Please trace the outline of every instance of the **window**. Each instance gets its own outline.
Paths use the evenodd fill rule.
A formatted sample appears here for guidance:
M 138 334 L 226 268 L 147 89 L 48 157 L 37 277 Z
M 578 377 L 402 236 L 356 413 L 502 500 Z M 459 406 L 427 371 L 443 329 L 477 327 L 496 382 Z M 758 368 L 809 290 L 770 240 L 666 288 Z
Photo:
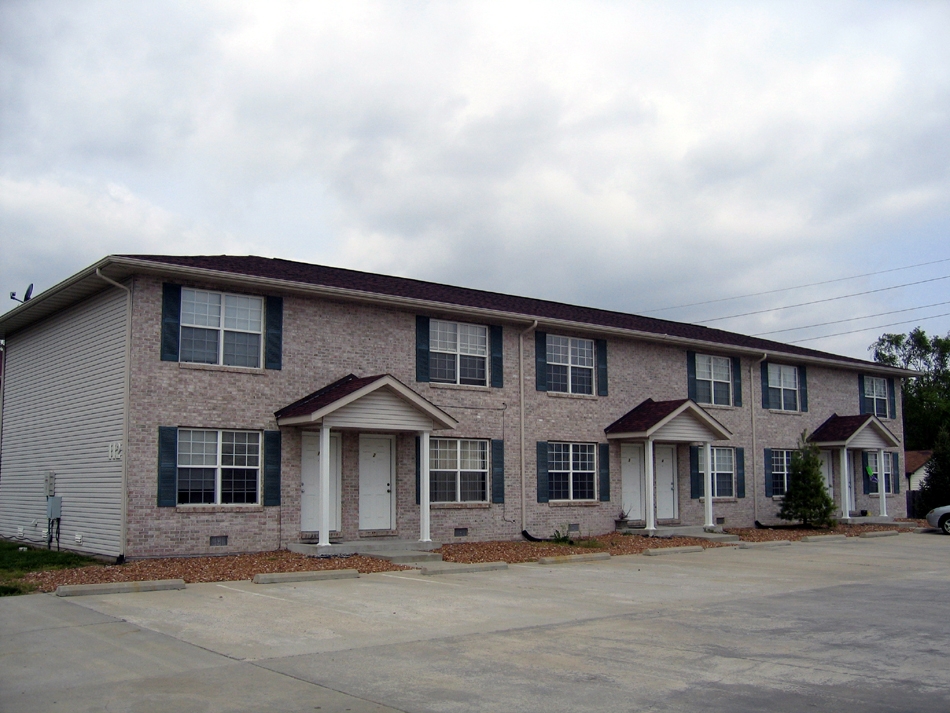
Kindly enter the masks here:
M 777 364 L 768 364 L 768 372 L 769 408 L 778 410 L 793 411 L 799 411 L 799 373 L 797 367 Z
M 258 368 L 261 364 L 263 298 L 228 294 L 183 288 L 181 292 L 180 343 L 180 361 L 187 362 Z
M 735 465 L 734 448 L 717 448 L 711 448 L 712 456 L 712 476 L 713 498 L 735 497 Z M 705 473 L 705 448 L 698 448 L 700 473 Z
M 732 366 L 730 358 L 697 354 L 695 358 L 696 362 L 696 401 L 699 403 L 719 405 L 732 405 Z
M 549 494 L 550 500 L 595 500 L 595 465 L 595 444 L 548 443 L 548 454 Z
M 430 502 L 487 502 L 488 462 L 488 442 L 479 440 L 430 439 Z
M 867 461 L 871 483 L 871 493 L 879 493 L 878 484 L 879 482 L 878 453 L 875 451 L 866 452 L 867 457 Z M 884 471 L 885 493 L 892 493 L 892 458 L 891 453 L 885 451 L 884 458 Z
M 178 429 L 177 473 L 177 504 L 257 504 L 259 500 L 260 434 L 256 432 Z
M 792 456 L 795 451 L 789 450 L 780 450 L 772 449 L 772 494 L 775 496 L 782 496 L 786 493 L 788 485 L 788 476 L 791 468 Z
M 887 380 L 881 377 L 876 377 L 864 376 L 864 395 L 867 412 L 872 414 L 881 418 L 888 418 L 888 403 Z
M 430 321 L 430 382 L 487 386 L 488 328 L 483 326 L 435 320 Z
M 593 394 L 594 346 L 593 340 L 547 335 L 547 391 L 580 394 Z

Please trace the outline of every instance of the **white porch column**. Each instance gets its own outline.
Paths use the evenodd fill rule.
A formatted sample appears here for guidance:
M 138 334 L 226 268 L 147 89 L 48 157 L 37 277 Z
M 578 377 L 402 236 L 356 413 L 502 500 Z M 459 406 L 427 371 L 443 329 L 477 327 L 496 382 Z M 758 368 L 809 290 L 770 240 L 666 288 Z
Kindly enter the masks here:
M 712 481 L 711 456 L 711 445 L 708 441 L 703 444 L 704 452 L 704 506 L 705 520 L 704 529 L 715 527 L 713 512 Z
M 329 546 L 330 518 L 330 428 L 325 423 L 321 425 L 320 438 L 319 490 L 320 496 L 319 531 L 319 546 Z
M 882 449 L 877 451 L 877 463 L 878 485 L 880 516 L 887 517 L 886 490 L 886 486 L 884 468 L 884 459 L 885 453 Z
M 654 479 L 654 446 L 652 438 L 648 438 L 645 444 L 645 467 L 646 501 L 645 505 L 646 517 L 646 529 L 651 535 L 656 529 L 656 519 L 655 515 L 656 509 Z
M 420 474 L 420 542 L 430 542 L 430 492 L 429 439 L 430 435 L 428 431 L 422 431 L 420 435 L 420 462 L 419 466 Z
M 847 448 L 843 447 L 840 452 L 840 466 L 839 471 L 840 485 L 841 509 L 843 518 L 850 518 L 850 508 L 849 503 L 851 498 L 850 491 L 850 481 L 849 474 Z

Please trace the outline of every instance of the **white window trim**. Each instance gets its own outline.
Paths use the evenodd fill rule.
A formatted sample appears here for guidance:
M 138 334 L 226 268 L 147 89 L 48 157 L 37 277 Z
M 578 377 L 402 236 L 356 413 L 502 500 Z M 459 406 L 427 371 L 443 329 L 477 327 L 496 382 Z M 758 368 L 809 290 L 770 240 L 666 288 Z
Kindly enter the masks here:
M 711 469 L 711 477 L 714 500 L 733 500 L 737 499 L 736 492 L 736 457 L 735 448 L 723 447 L 715 447 L 711 447 L 713 465 Z M 731 473 L 732 485 L 732 493 L 728 495 L 718 495 L 717 476 L 721 472 L 714 469 L 717 461 L 715 454 L 718 451 L 728 450 L 732 452 L 732 469 Z M 699 469 L 701 474 L 704 473 L 705 448 L 700 447 L 698 452 L 699 454 Z M 723 474 L 729 471 L 721 471 Z
M 432 451 L 435 441 L 447 441 L 456 443 L 456 462 L 457 466 L 454 470 L 456 478 L 455 484 L 456 500 L 430 500 L 430 504 L 437 505 L 457 504 L 462 505 L 480 505 L 489 503 L 491 484 L 490 480 L 491 464 L 491 443 L 485 439 L 430 438 L 430 478 L 434 472 L 450 472 L 451 469 L 436 468 L 431 465 L 434 461 Z M 484 472 L 485 481 L 485 498 L 481 500 L 461 500 L 461 472 Z M 485 466 L 484 471 L 480 469 L 462 469 L 460 452 L 462 441 L 474 443 L 483 443 L 485 448 Z M 430 494 L 435 492 L 430 483 Z
M 735 401 L 733 389 L 732 359 L 721 355 L 701 354 L 696 354 L 696 379 L 697 385 L 701 381 L 710 383 L 710 402 L 702 402 L 697 399 L 697 403 L 701 403 L 707 405 L 725 407 L 733 407 Z M 701 358 L 708 358 L 712 360 L 719 359 L 723 359 L 727 362 L 729 370 L 729 376 L 727 380 L 715 379 L 715 368 L 710 363 L 710 379 L 700 378 L 698 360 Z M 728 392 L 729 396 L 728 403 L 722 404 L 715 403 L 715 383 L 726 383 L 728 387 Z
M 773 492 L 773 497 L 783 498 L 788 488 L 788 480 L 791 464 L 791 458 L 795 449 L 772 449 L 772 462 L 770 468 L 772 474 Z M 776 493 L 774 487 L 775 482 L 774 478 L 775 474 L 775 457 L 776 453 L 785 453 L 784 460 L 783 485 L 781 493 Z
M 892 453 L 888 451 L 884 451 L 884 461 L 885 495 L 894 494 L 893 483 L 893 457 Z M 877 459 L 878 451 L 870 450 L 872 451 L 865 451 L 868 455 L 868 465 L 880 483 L 880 473 L 877 464 Z M 872 481 L 870 495 L 875 496 L 879 495 L 879 486 Z
M 213 432 L 217 434 L 217 446 L 215 472 L 215 495 L 213 503 L 178 503 L 178 489 L 177 484 L 178 470 L 185 468 L 209 468 L 213 466 L 199 466 L 187 465 L 183 466 L 178 463 L 179 453 L 176 446 L 176 507 L 181 508 L 221 507 L 234 508 L 260 507 L 262 503 L 263 475 L 263 434 L 259 431 L 239 429 L 215 429 L 182 427 L 178 429 L 179 440 L 181 431 Z M 255 503 L 223 503 L 221 498 L 222 492 L 222 470 L 226 467 L 222 465 L 223 433 L 252 433 L 258 435 L 258 467 L 254 468 L 239 466 L 226 466 L 237 469 L 257 471 L 257 489 Z
M 216 294 L 221 296 L 221 314 L 218 328 L 200 325 L 185 324 L 183 318 L 179 316 L 179 362 L 185 364 L 198 364 L 206 366 L 222 366 L 230 369 L 253 370 L 259 370 L 263 367 L 265 342 L 264 334 L 266 315 L 266 300 L 263 296 L 224 292 L 187 287 L 182 287 L 182 293 L 186 290 L 197 293 Z M 218 331 L 218 359 L 216 363 L 184 361 L 181 357 L 181 330 L 186 327 L 191 328 L 213 330 Z M 259 331 L 236 329 L 228 329 L 224 327 L 226 300 L 228 296 L 234 297 L 258 299 L 261 301 L 261 326 Z M 259 342 L 258 367 L 224 364 L 224 338 L 225 332 L 230 332 L 246 334 L 256 334 L 260 336 Z
M 569 497 L 566 499 L 549 497 L 549 503 L 596 503 L 598 499 L 598 449 L 596 444 L 580 442 L 573 442 L 551 441 L 548 445 L 562 445 L 570 446 L 570 470 L 554 470 L 549 467 L 548 471 L 549 489 L 551 473 L 568 473 L 568 491 Z M 573 467 L 573 453 L 576 446 L 593 446 L 593 467 L 592 471 L 581 470 L 575 471 Z M 591 498 L 574 498 L 574 473 L 591 473 L 593 478 L 593 493 Z
M 433 325 L 437 323 L 454 324 L 457 328 L 463 326 L 480 328 L 485 331 L 486 346 L 484 355 L 474 354 L 465 354 L 464 356 L 470 356 L 483 359 L 485 364 L 485 381 L 481 384 L 462 384 L 461 379 L 461 371 L 460 356 L 464 355 L 460 351 L 457 329 L 456 336 L 456 346 L 455 351 L 450 351 L 434 348 L 430 337 L 429 353 L 450 354 L 455 357 L 455 381 L 434 380 L 430 375 L 430 383 L 438 385 L 453 385 L 477 388 L 487 387 L 491 382 L 490 367 L 491 335 L 488 326 L 479 324 L 453 321 L 432 319 L 430 323 L 430 335 L 431 335 Z
M 596 344 L 593 339 L 570 337 L 565 335 L 549 334 L 546 339 L 557 338 L 568 340 L 568 353 L 567 362 L 551 361 L 549 357 L 549 352 L 546 351 L 546 363 L 561 366 L 566 366 L 568 370 L 568 378 L 567 391 L 553 391 L 548 383 L 548 392 L 584 396 L 596 396 L 596 367 L 597 363 Z M 585 342 L 589 344 L 592 357 L 591 367 L 573 363 L 572 355 L 574 343 Z M 575 381 L 574 369 L 582 369 L 590 372 L 590 392 L 574 392 Z
M 871 407 L 868 412 L 880 418 L 891 418 L 889 400 L 887 379 L 883 377 L 864 376 L 864 395 L 865 403 L 869 403 Z M 874 395 L 874 384 L 878 382 L 883 383 L 884 397 Z M 879 416 L 877 412 L 877 401 L 883 401 L 885 415 Z
M 768 363 L 768 385 L 769 389 L 778 389 L 779 393 L 779 407 L 775 410 L 789 412 L 797 412 L 801 411 L 801 385 L 800 372 L 798 367 L 793 365 Z M 795 378 L 795 387 L 791 388 L 782 385 L 782 369 L 790 369 L 794 370 Z M 796 403 L 795 408 L 788 408 L 785 403 L 786 399 L 785 391 L 795 392 L 795 399 Z M 779 384 L 773 384 L 773 366 L 778 371 L 777 375 L 779 380 Z

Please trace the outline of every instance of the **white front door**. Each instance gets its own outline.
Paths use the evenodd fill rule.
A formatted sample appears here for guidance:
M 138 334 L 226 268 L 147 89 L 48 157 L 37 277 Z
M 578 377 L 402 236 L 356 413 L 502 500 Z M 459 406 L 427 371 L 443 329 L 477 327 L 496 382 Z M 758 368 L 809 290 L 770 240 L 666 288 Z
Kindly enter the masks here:
M 677 507 L 675 469 L 675 447 L 667 445 L 656 445 L 655 451 L 656 494 L 657 520 L 664 520 L 676 519 Z
M 622 508 L 628 520 L 645 520 L 644 495 L 644 450 L 641 444 L 621 444 Z
M 384 530 L 393 529 L 394 477 L 392 466 L 393 462 L 392 454 L 393 442 L 392 437 L 361 435 L 359 454 L 359 529 L 364 530 Z
M 319 530 L 320 500 L 319 472 L 320 466 L 320 433 L 302 432 L 302 456 L 301 471 L 302 475 L 301 492 L 301 524 L 300 528 L 302 532 L 315 532 Z M 341 518 L 340 479 L 341 468 L 340 463 L 341 453 L 339 435 L 330 435 L 330 531 L 339 531 Z
M 822 473 L 824 477 L 826 489 L 829 495 L 833 497 L 833 470 L 832 463 L 833 453 L 830 451 L 822 450 L 820 452 Z

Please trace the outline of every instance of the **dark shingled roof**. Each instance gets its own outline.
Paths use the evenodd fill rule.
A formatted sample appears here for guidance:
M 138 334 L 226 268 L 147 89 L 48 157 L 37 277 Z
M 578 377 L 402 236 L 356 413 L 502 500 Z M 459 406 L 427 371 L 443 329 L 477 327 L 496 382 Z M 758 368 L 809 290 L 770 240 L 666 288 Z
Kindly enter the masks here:
M 356 377 L 353 373 L 342 378 L 305 397 L 275 412 L 277 419 L 309 415 L 372 383 L 385 377 L 385 375 L 379 375 L 364 377 Z
M 932 458 L 933 450 L 921 450 L 917 451 L 905 451 L 905 472 L 909 475 L 916 471 L 927 463 Z
M 604 429 L 605 433 L 638 433 L 646 431 L 671 414 L 689 400 L 683 399 L 656 402 L 649 398 Z
M 624 313 L 417 280 L 257 256 L 190 256 L 126 255 L 121 257 L 207 270 L 364 292 L 370 294 L 432 301 L 446 304 L 518 314 L 529 318 L 560 320 L 716 343 L 724 345 L 867 365 L 866 361 L 706 327 Z
M 842 417 L 834 413 L 817 429 L 811 435 L 808 440 L 817 443 L 846 441 L 859 430 L 872 418 L 871 414 L 847 416 Z

